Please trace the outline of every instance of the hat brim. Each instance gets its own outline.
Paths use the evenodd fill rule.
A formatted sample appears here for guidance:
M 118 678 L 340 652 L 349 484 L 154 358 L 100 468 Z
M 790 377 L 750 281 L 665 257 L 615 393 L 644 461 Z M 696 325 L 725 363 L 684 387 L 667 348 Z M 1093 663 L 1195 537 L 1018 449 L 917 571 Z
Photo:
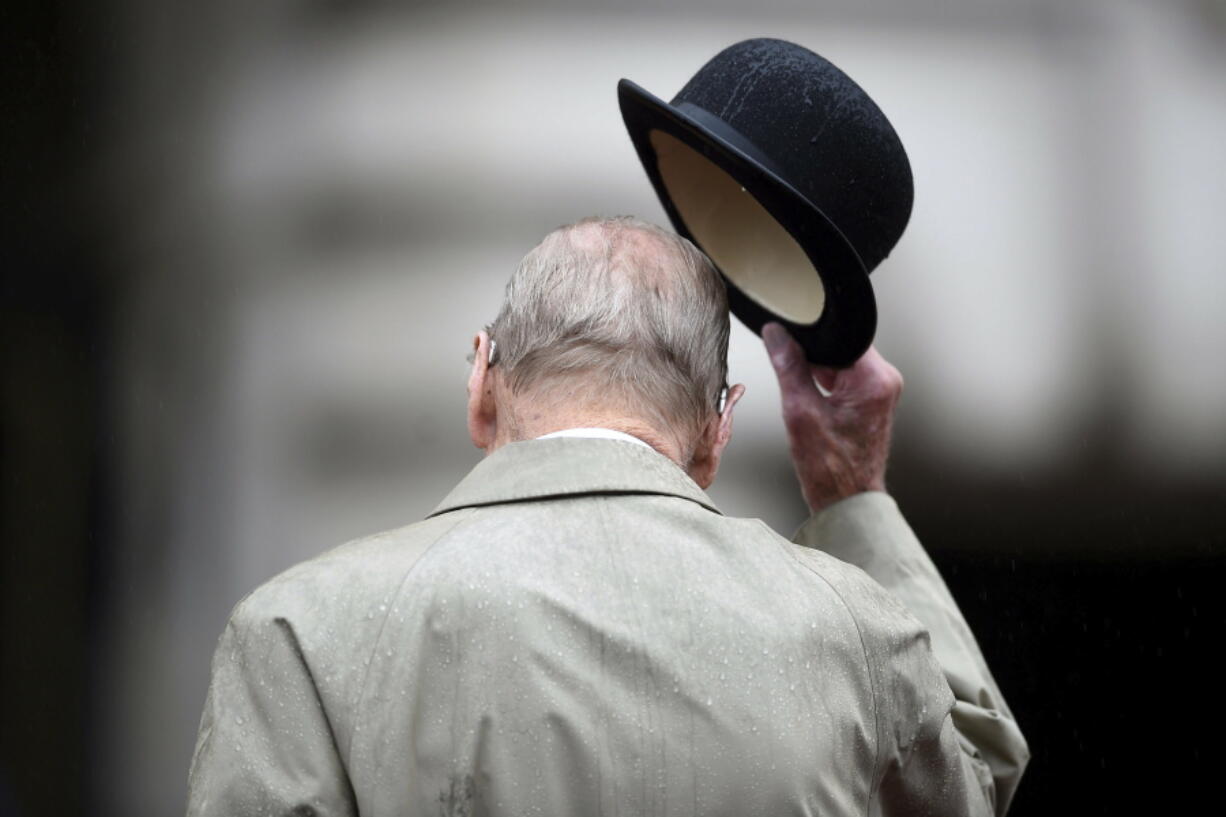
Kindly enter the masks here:
M 649 132 L 654 129 L 667 133 L 702 154 L 738 182 L 792 236 L 811 262 L 826 294 L 821 316 L 812 324 L 797 323 L 778 314 L 745 293 L 721 270 L 727 287 L 730 309 L 747 327 L 759 335 L 765 322 L 779 322 L 800 343 L 810 363 L 838 367 L 850 366 L 870 347 L 876 328 L 876 303 L 867 271 L 852 245 L 823 212 L 773 170 L 771 162 L 717 117 L 689 104 L 686 109 L 664 102 L 626 78 L 618 83 L 619 106 L 628 132 L 651 183 L 677 232 L 701 247 L 679 213 L 661 177 Z

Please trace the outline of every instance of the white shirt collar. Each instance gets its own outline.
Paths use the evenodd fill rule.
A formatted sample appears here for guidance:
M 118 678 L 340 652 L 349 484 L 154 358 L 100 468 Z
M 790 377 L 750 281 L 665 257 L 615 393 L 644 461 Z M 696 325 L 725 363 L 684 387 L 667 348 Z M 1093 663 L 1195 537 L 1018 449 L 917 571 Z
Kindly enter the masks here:
M 561 430 L 542 435 L 535 439 L 543 439 L 561 437 L 579 437 L 592 438 L 615 439 L 631 442 L 651 448 L 646 442 L 629 434 L 617 430 L 598 427 L 582 427 Z

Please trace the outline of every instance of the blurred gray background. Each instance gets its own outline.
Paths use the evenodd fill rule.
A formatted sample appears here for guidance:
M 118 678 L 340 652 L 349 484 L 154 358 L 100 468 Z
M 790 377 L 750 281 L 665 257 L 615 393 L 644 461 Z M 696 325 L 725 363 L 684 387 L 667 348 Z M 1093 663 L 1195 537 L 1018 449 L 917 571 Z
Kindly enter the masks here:
M 896 251 L 873 275 L 881 312 L 877 345 L 905 374 L 891 487 L 958 593 L 1036 753 L 1014 811 L 1086 813 L 1139 803 L 1118 784 L 1136 774 L 1209 769 L 1215 757 L 1203 723 L 1154 726 L 1155 715 L 1204 671 L 1205 637 L 1220 644 L 1226 432 L 1226 2 L 1010 0 L 608 3 L 582 2 L 427 3 L 292 1 L 193 4 L 112 0 L 96 4 L 41 3 L 8 13 L 6 71 L 12 90 L 5 140 L 4 399 L 3 747 L 0 806 L 6 814 L 178 814 L 215 643 L 232 605 L 272 574 L 345 540 L 420 519 L 479 458 L 464 429 L 465 357 L 472 335 L 493 317 L 514 263 L 550 229 L 589 214 L 632 213 L 667 224 L 621 124 L 614 87 L 625 76 L 667 100 L 720 48 L 750 36 L 777 36 L 808 46 L 850 73 L 882 106 L 907 146 L 916 179 L 915 214 Z M 758 339 L 734 322 L 729 377 L 748 386 L 714 498 L 728 514 L 760 517 L 787 535 L 804 517 L 789 465 L 773 377 Z

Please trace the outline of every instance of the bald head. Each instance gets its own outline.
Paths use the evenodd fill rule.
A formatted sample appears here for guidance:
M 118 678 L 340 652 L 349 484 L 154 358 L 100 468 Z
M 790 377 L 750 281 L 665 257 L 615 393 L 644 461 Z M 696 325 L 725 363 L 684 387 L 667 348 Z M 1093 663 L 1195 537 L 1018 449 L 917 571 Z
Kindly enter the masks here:
M 534 251 L 547 254 L 562 246 L 564 251 L 586 260 L 588 266 L 605 265 L 611 282 L 620 277 L 631 285 L 665 289 L 671 293 L 682 269 L 688 272 L 705 263 L 705 258 L 694 258 L 699 251 L 683 239 L 648 223 L 627 217 L 610 219 L 590 218 L 560 228 L 547 235 Z
M 691 441 L 716 412 L 718 396 L 725 384 L 729 324 L 724 283 L 705 255 L 686 239 L 631 216 L 588 218 L 554 230 L 524 257 L 510 280 L 501 312 L 487 331 L 497 345 L 496 367 L 518 403 L 545 409 L 631 415 L 678 440 Z

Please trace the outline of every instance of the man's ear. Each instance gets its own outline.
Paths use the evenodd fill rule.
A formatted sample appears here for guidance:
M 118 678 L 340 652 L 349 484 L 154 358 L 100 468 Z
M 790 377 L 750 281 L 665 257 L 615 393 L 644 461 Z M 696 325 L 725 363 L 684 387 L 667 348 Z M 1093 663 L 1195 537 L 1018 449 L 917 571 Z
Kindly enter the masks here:
M 482 330 L 473 339 L 474 351 L 472 368 L 468 382 L 467 415 L 468 430 L 475 446 L 489 452 L 497 437 L 497 409 L 494 395 L 492 377 L 490 373 L 492 343 L 486 331 Z
M 704 490 L 714 482 L 723 452 L 731 438 L 733 411 L 736 404 L 746 391 L 744 385 L 736 384 L 730 388 L 721 413 L 713 418 L 704 429 L 694 453 L 688 472 L 692 479 Z

